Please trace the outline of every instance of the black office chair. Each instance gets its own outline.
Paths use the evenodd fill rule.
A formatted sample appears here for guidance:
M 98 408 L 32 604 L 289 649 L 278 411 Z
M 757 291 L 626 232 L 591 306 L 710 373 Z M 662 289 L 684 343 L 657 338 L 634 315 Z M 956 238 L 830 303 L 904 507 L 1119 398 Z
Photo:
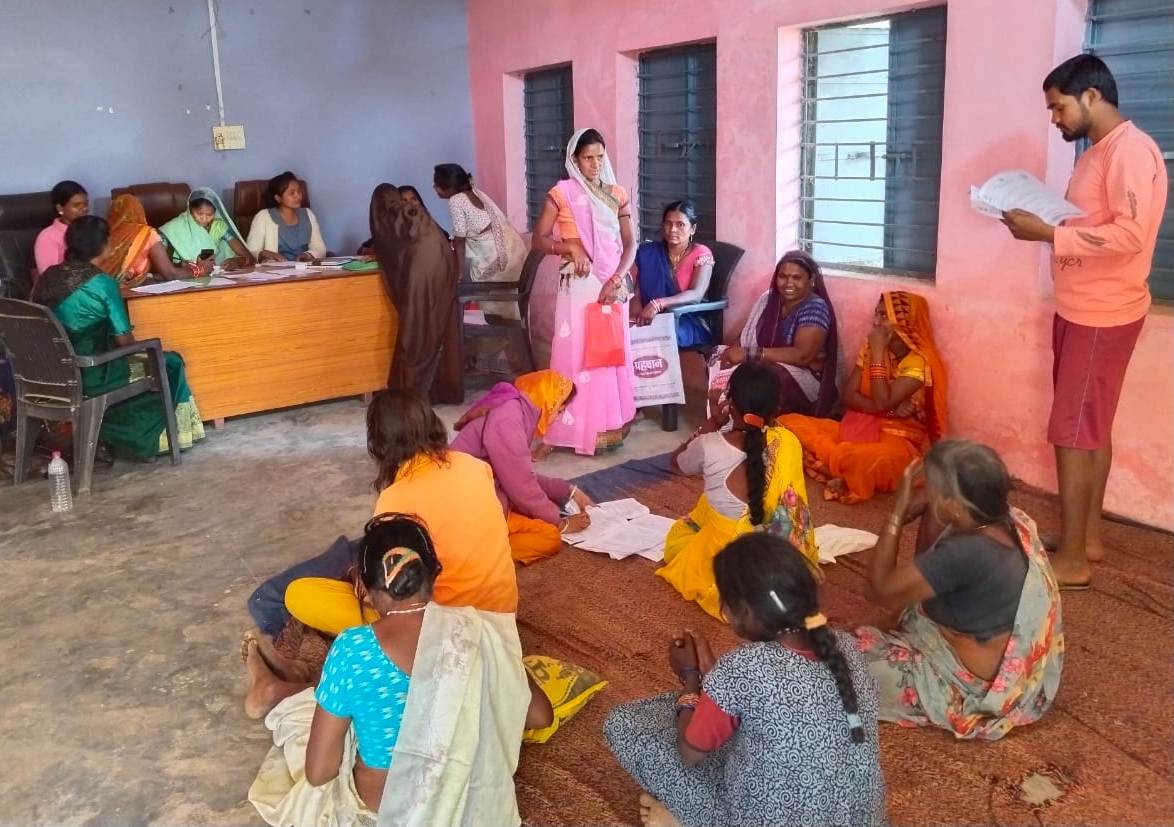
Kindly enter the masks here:
M 674 307 L 667 309 L 676 317 L 691 314 L 699 314 L 712 334 L 709 342 L 682 348 L 682 352 L 697 352 L 707 361 L 722 340 L 724 333 L 724 312 L 728 307 L 728 290 L 733 273 L 746 251 L 733 244 L 715 241 L 706 243 L 714 257 L 714 266 L 709 286 L 703 301 L 691 304 Z M 662 405 L 662 429 L 666 431 L 678 430 L 679 405 Z
M 531 251 L 525 260 L 518 281 L 500 282 L 491 281 L 475 282 L 464 278 L 458 285 L 456 308 L 461 330 L 461 342 L 466 336 L 475 337 L 500 336 L 504 332 L 509 339 L 511 348 L 521 357 L 526 372 L 536 371 L 536 363 L 533 352 L 528 314 L 530 301 L 538 270 L 546 254 L 539 251 Z M 500 303 L 517 302 L 520 320 L 490 314 L 486 314 L 487 325 L 465 325 L 464 314 L 469 304 Z

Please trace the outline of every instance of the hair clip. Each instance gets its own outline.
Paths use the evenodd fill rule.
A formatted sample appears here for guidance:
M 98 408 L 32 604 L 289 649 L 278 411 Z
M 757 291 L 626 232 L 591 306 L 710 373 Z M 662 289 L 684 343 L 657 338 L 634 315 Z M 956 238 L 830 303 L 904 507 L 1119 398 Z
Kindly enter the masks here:
M 765 428 L 766 423 L 762 416 L 750 413 L 742 416 L 743 423 L 759 429 Z
M 855 713 L 849 713 L 847 716 L 847 720 L 851 730 L 852 729 L 863 728 L 863 724 L 859 715 Z
M 770 590 L 769 595 L 777 607 L 781 612 L 785 614 L 787 610 L 784 604 L 774 590 Z
M 386 552 L 383 558 L 384 578 L 385 587 L 389 587 L 401 571 L 411 562 L 420 560 L 420 556 L 415 550 L 404 547 L 395 547 Z M 395 557 L 399 555 L 389 567 L 389 560 Z
M 805 629 L 809 631 L 827 625 L 827 618 L 821 613 L 816 613 L 805 618 L 804 625 Z

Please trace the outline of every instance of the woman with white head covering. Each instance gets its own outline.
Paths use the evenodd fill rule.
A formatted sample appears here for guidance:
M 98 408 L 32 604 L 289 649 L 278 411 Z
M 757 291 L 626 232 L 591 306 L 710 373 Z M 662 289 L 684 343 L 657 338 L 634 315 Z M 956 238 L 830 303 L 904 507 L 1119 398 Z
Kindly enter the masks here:
M 629 272 L 637 250 L 628 194 L 616 183 L 603 138 L 595 129 L 581 129 L 574 134 L 567 146 L 566 169 L 569 177 L 551 189 L 533 232 L 532 249 L 563 257 L 562 284 L 557 298 L 550 368 L 573 379 L 579 391 L 562 415 L 550 425 L 545 438 L 547 446 L 572 448 L 582 456 L 621 446 L 627 425 L 635 416 L 626 305 L 635 289 Z M 609 308 L 624 320 L 624 364 L 616 367 L 585 368 L 587 307 L 594 302 Z

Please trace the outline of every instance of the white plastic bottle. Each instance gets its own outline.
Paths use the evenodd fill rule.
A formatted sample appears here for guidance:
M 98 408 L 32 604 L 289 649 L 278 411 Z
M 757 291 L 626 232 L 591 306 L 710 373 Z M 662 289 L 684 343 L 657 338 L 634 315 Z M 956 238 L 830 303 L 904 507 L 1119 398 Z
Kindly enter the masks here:
M 70 481 L 69 468 L 59 451 L 54 451 L 48 469 L 51 487 L 50 492 L 51 511 L 58 513 L 72 511 L 72 495 Z

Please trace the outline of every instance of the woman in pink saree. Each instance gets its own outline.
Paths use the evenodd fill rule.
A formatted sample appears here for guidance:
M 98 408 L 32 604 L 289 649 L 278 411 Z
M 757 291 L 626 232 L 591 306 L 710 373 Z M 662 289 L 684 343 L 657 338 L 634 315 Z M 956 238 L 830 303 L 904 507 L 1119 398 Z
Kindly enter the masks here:
M 629 272 L 637 251 L 628 194 L 617 185 L 602 136 L 594 129 L 581 129 L 574 134 L 567 146 L 566 169 L 569 177 L 551 189 L 533 232 L 532 249 L 562 257 L 561 284 L 557 299 L 550 368 L 572 379 L 579 391 L 562 415 L 550 424 L 545 439 L 547 446 L 571 448 L 583 456 L 619 447 L 635 414 L 628 328 L 624 326 L 624 366 L 585 369 L 585 335 L 587 306 L 596 302 L 627 318 L 627 305 L 635 289 Z

